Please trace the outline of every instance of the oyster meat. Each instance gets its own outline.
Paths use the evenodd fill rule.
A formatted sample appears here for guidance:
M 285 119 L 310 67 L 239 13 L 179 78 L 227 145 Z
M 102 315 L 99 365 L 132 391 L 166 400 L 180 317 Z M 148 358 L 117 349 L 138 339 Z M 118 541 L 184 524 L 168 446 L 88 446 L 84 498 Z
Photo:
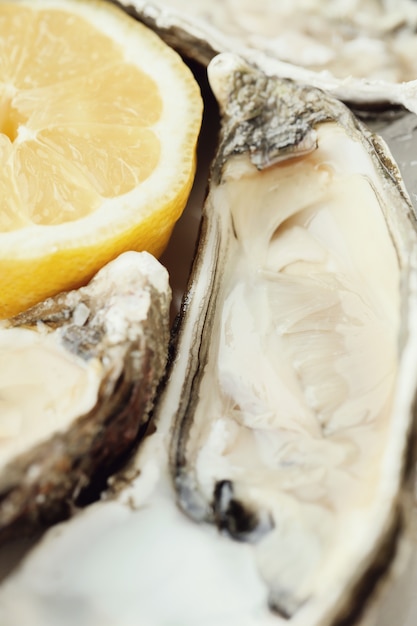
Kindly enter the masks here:
M 146 427 L 157 386 L 165 369 L 168 340 L 170 292 L 166 270 L 149 254 L 131 252 L 123 255 L 102 269 L 86 287 L 54 297 L 1 324 L 0 329 L 0 541 L 36 525 L 50 523 L 68 514 L 72 505 L 80 501 L 97 476 L 102 481 L 120 457 L 130 449 Z
M 414 0 L 404 0 L 379 2 L 375 0 L 339 0 L 331 2 L 324 0 L 291 0 L 287 1 L 261 0 L 254 4 L 249 0 L 197 0 L 191 4 L 184 0 L 112 0 L 156 31 L 170 44 L 183 54 L 206 64 L 219 52 L 231 51 L 257 63 L 268 73 L 301 81 L 330 91 L 337 97 L 360 106 L 372 104 L 399 104 L 417 113 L 417 6 Z
M 237 57 L 227 54 L 216 57 L 209 67 L 209 77 L 223 114 L 220 148 L 214 164 L 200 242 L 179 344 L 179 354 L 189 353 L 183 383 L 168 388 L 160 410 L 167 413 L 178 403 L 171 449 L 171 464 L 180 506 L 194 521 L 212 523 L 231 538 L 252 543 L 260 574 L 270 589 L 269 602 L 275 611 L 298 625 L 330 624 L 362 609 L 357 598 L 369 592 L 393 557 L 403 524 L 403 500 L 406 460 L 413 441 L 413 405 L 417 383 L 416 316 L 416 221 L 399 173 L 384 143 L 359 123 L 343 105 L 322 92 L 284 80 L 272 80 Z

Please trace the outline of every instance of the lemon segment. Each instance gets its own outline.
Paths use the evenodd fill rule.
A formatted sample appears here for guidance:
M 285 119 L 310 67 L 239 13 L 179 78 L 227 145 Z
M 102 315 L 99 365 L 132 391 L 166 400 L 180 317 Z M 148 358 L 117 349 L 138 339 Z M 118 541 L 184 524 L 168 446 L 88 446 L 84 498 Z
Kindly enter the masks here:
M 180 57 L 147 28 L 103 0 L 0 0 L 0 317 L 8 317 L 55 293 L 85 284 L 100 267 L 126 250 L 147 250 L 157 256 L 161 254 L 186 203 L 195 174 L 195 152 L 202 116 L 202 101 L 197 82 Z

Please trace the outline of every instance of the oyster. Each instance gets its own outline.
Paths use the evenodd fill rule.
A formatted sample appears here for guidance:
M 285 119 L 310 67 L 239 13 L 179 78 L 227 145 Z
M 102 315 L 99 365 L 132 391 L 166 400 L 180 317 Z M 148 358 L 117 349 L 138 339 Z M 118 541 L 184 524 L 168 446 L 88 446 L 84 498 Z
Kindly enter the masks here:
M 337 0 L 330 3 L 325 0 L 291 0 L 277 3 L 272 0 L 261 0 L 254 5 L 250 0 L 196 0 L 191 7 L 187 0 L 169 0 L 164 6 L 184 15 L 193 15 L 235 42 L 240 42 L 249 48 L 261 50 L 272 57 L 319 72 L 324 70 L 339 78 L 344 79 L 350 76 L 398 83 L 415 79 L 417 75 L 417 8 L 413 0 L 397 0 L 393 2 L 377 2 L 373 0 Z M 156 1 L 156 6 L 165 4 Z M 148 5 L 147 12 L 152 13 Z
M 417 7 L 413 0 L 377 2 L 373 0 L 358 0 L 330 2 L 319 0 L 294 0 L 287 2 L 261 0 L 254 5 L 250 0 L 197 0 L 191 4 L 184 0 L 112 0 L 117 4 L 158 32 L 169 44 L 185 55 L 206 65 L 218 52 L 235 52 L 260 66 L 267 73 L 304 82 L 332 92 L 336 97 L 363 107 L 372 104 L 400 104 L 417 114 Z
M 170 294 L 166 270 L 148 253 L 126 253 L 102 269 L 86 287 L 51 298 L 8 321 L 2 322 L 0 328 L 0 542 L 28 527 L 50 523 L 68 514 L 72 505 L 80 501 L 97 476 L 102 481 L 119 458 L 130 449 L 146 426 L 157 386 L 164 371 L 167 354 Z
M 176 364 L 157 415 L 170 415 L 175 422 L 170 459 L 179 505 L 194 521 L 215 524 L 225 535 L 252 544 L 260 573 L 270 590 L 269 601 L 274 610 L 297 625 L 333 624 L 363 609 L 361 603 L 392 560 L 403 526 L 404 482 L 407 478 L 406 460 L 413 442 L 413 410 L 417 381 L 416 288 L 417 250 L 416 221 L 399 173 L 383 141 L 366 129 L 341 103 L 322 92 L 282 79 L 273 80 L 234 55 L 224 54 L 212 60 L 208 75 L 223 115 L 220 148 L 214 164 L 198 252 L 179 341 L 179 355 L 189 354 L 186 368 Z

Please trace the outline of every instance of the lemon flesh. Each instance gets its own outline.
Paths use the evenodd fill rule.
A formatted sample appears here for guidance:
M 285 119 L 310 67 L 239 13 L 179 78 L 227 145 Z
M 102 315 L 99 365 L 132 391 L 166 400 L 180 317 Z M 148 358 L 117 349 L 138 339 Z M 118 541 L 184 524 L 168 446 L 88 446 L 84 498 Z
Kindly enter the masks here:
M 202 103 L 197 83 L 180 57 L 148 29 L 106 2 L 69 0 L 14 0 L 0 4 L 0 317 L 8 317 L 53 294 L 85 284 L 100 267 L 126 250 L 147 250 L 157 256 L 163 251 L 176 221 L 184 208 L 194 176 L 196 143 L 201 122 Z

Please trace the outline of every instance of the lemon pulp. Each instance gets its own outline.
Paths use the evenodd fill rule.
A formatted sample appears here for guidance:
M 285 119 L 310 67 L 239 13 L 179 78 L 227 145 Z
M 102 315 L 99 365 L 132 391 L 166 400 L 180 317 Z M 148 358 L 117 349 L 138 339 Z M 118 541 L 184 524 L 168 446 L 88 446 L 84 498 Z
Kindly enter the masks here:
M 157 255 L 161 253 L 185 204 L 194 175 L 195 147 L 201 120 L 201 100 L 197 84 L 182 60 L 153 33 L 119 10 L 101 1 L 0 1 L 0 240 L 0 317 L 9 316 L 54 293 L 83 284 L 106 262 L 128 249 L 147 250 Z

